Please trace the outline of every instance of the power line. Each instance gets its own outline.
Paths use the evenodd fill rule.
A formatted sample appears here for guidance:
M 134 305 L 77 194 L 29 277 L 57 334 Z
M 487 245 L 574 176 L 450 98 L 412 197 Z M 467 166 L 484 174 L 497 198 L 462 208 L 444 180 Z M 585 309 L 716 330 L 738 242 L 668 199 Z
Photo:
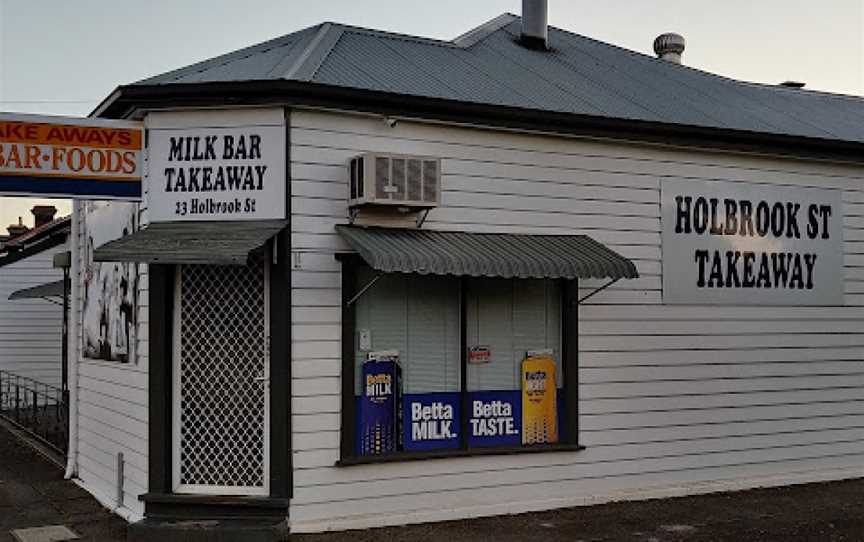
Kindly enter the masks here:
M 45 103 L 66 104 L 73 104 L 94 103 L 100 100 L 0 100 L 0 103 L 21 104 L 41 104 Z

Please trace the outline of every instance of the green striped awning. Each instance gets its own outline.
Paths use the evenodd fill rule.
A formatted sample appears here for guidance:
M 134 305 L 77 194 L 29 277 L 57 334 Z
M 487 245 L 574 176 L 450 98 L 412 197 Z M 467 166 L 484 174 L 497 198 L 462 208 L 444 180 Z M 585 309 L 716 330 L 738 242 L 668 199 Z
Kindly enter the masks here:
M 95 249 L 94 260 L 99 262 L 110 261 L 181 264 L 241 265 L 246 263 L 250 253 L 260 248 L 283 229 L 288 223 L 283 220 L 264 220 L 260 221 L 217 221 L 152 223 L 145 228 L 125 237 L 107 243 Z
M 445 275 L 514 278 L 611 279 L 638 278 L 638 272 L 633 262 L 585 235 L 535 235 L 438 231 L 354 226 L 337 226 L 337 231 L 354 250 L 374 269 L 378 271 Z

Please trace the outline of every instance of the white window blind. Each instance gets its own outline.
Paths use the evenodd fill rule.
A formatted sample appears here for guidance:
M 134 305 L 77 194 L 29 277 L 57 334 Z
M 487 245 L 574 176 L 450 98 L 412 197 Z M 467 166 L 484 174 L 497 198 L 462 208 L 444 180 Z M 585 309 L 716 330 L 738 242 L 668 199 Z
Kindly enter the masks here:
M 453 277 L 389 274 L 382 277 L 357 300 L 355 334 L 355 376 L 357 380 L 356 390 L 362 390 L 360 383 L 361 368 L 368 351 L 361 350 L 360 335 L 364 332 L 370 340 L 370 350 L 399 350 L 402 369 L 404 393 L 427 393 L 459 390 L 460 361 L 459 282 Z M 357 289 L 361 288 L 375 277 L 372 271 L 365 269 L 358 273 Z

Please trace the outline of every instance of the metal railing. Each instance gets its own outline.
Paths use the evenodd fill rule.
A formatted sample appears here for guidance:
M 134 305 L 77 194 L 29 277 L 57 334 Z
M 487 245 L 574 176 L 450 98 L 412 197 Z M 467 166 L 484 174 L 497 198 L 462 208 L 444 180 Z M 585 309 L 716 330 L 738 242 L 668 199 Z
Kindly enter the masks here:
M 0 369 L 0 417 L 10 422 L 56 451 L 65 456 L 68 444 L 68 392 L 60 388 L 30 378 L 6 371 Z

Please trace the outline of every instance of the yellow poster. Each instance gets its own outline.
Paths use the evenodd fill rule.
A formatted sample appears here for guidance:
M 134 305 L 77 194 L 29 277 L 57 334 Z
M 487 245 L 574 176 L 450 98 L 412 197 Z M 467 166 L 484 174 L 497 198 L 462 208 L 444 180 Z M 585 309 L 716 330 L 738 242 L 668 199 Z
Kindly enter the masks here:
M 556 386 L 556 369 L 554 360 L 549 355 L 539 355 L 526 358 L 522 363 L 522 438 L 523 444 L 554 443 L 558 442 Z

